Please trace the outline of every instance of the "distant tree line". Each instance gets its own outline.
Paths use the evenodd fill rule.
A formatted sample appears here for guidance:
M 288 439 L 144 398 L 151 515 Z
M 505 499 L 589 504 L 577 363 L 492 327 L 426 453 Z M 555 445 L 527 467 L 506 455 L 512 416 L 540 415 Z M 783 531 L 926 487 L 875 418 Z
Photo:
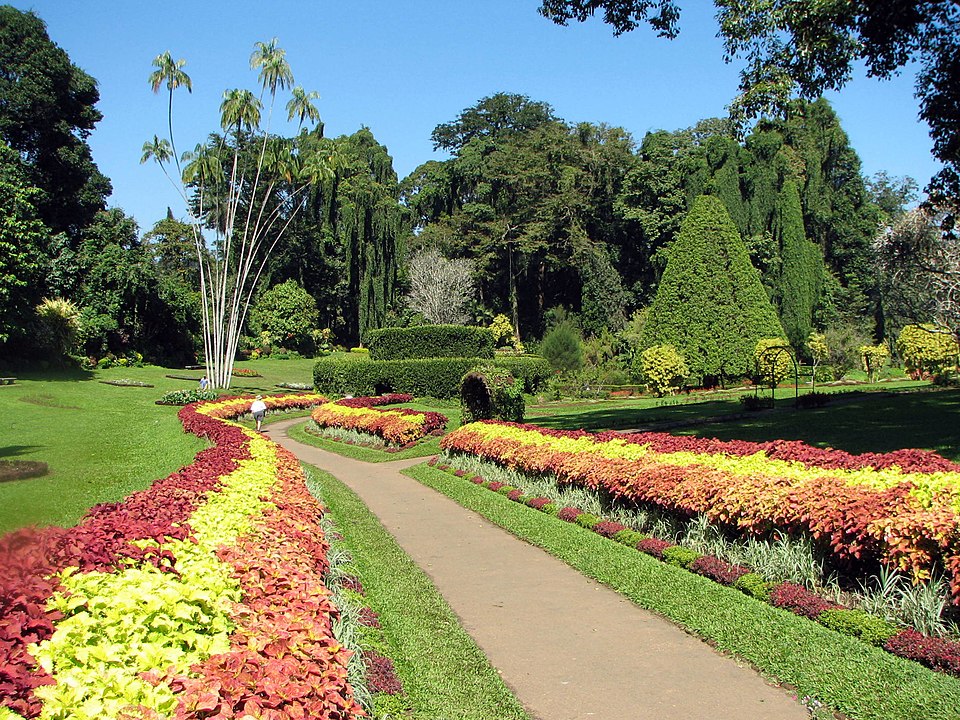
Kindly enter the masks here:
M 585 353 L 599 363 L 629 348 L 626 367 L 646 348 L 680 342 L 662 329 L 718 312 L 717 332 L 731 332 L 747 316 L 751 343 L 718 363 L 705 357 L 732 339 L 701 337 L 682 354 L 693 375 L 746 372 L 756 339 L 783 336 L 802 357 L 815 330 L 870 343 L 892 337 L 910 322 L 940 321 L 922 301 L 924 268 L 914 262 L 910 285 L 891 281 L 904 267 L 902 249 L 934 236 L 939 217 L 907 213 L 917 198 L 911 178 L 863 177 L 859 160 L 828 101 L 791 100 L 778 118 L 761 119 L 745 136 L 727 119 L 704 119 L 687 129 L 650 132 L 637 142 L 624 128 L 560 119 L 547 103 L 498 92 L 436 127 L 431 139 L 450 159 L 426 162 L 401 181 L 388 151 L 367 128 L 339 138 L 324 137 L 322 122 L 289 138 L 259 133 L 245 118 L 242 97 L 225 98 L 224 127 L 182 157 L 191 213 L 207 228 L 221 227 L 226 220 L 209 197 L 230 192 L 224 179 L 236 155 L 240 174 L 259 166 L 273 194 L 241 199 L 237 212 L 247 215 L 274 214 L 286 229 L 266 263 L 248 325 L 245 351 L 316 350 L 359 344 L 371 329 L 428 322 L 510 323 L 516 344 L 540 341 L 553 327 L 594 340 Z M 200 269 L 191 222 L 171 210 L 144 234 L 120 208 L 105 208 L 111 185 L 93 163 L 86 137 L 99 119 L 96 84 L 48 38 L 43 22 L 33 13 L 0 9 L 0 204 L 0 356 L 30 361 L 51 355 L 42 327 L 53 311 L 37 312 L 44 299 L 62 299 L 77 309 L 75 354 L 90 356 L 141 354 L 151 361 L 176 365 L 193 362 L 200 351 Z M 310 99 L 302 92 L 287 108 L 303 125 Z M 303 165 L 322 164 L 301 194 Z M 571 369 L 583 363 L 579 348 L 566 347 Z M 657 307 L 681 314 L 669 319 Z

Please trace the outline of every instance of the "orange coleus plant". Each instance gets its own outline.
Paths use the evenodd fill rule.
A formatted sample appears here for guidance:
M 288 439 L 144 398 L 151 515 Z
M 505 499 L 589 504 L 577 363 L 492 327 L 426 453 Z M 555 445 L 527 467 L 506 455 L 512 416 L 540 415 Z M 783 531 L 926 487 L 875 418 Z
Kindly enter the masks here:
M 675 438 L 658 433 L 635 434 L 567 432 L 516 424 L 486 421 L 466 425 L 445 436 L 441 446 L 448 451 L 473 454 L 530 474 L 554 473 L 559 481 L 597 489 L 632 502 L 648 503 L 681 515 L 702 514 L 712 521 L 760 536 L 774 530 L 795 534 L 805 533 L 825 542 L 839 558 L 875 559 L 910 574 L 918 582 L 927 579 L 936 568 L 948 571 L 955 601 L 960 603 L 960 467 L 934 454 L 917 451 L 859 456 L 805 446 L 801 444 L 724 442 L 694 438 Z

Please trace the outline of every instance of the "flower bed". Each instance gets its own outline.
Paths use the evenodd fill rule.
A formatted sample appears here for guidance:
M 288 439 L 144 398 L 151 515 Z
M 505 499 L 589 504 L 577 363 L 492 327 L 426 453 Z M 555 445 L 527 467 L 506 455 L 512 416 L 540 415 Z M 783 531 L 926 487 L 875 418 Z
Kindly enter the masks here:
M 704 514 L 710 521 L 762 536 L 774 529 L 824 540 L 838 559 L 874 559 L 910 574 L 916 582 L 929 578 L 933 569 L 943 567 L 950 578 L 954 602 L 960 605 L 960 466 L 932 453 L 912 449 L 885 454 L 852 455 L 840 451 L 816 449 L 798 442 L 726 442 L 653 433 L 628 434 L 551 430 L 529 425 L 485 421 L 466 425 L 445 436 L 441 446 L 450 451 L 472 454 L 530 474 L 554 473 L 560 481 L 598 489 L 632 502 L 647 503 L 681 515 Z
M 248 411 L 249 398 L 228 398 L 224 401 L 184 407 L 179 414 L 186 430 L 210 439 L 215 446 L 199 453 L 194 463 L 119 502 L 95 506 L 75 528 L 26 529 L 0 538 L 0 716 L 95 718 L 117 717 L 129 710 L 137 717 L 359 717 L 363 714 L 345 677 L 348 654 L 332 635 L 332 621 L 338 614 L 323 583 L 327 544 L 315 520 L 324 510 L 305 489 L 299 464 L 289 452 L 236 424 L 222 420 Z M 271 408 L 310 407 L 320 396 L 290 396 L 265 399 Z
M 376 436 L 395 446 L 403 446 L 415 442 L 432 433 L 443 431 L 448 419 L 440 413 L 397 408 L 389 410 L 383 410 L 374 406 L 400 402 L 407 402 L 413 398 L 407 395 L 391 395 L 377 398 L 351 398 L 321 405 L 313 410 L 311 417 L 319 427 L 334 427 L 357 431 Z
M 578 525 L 614 541 L 676 566 L 736 589 L 759 600 L 815 621 L 834 630 L 880 647 L 897 656 L 920 663 L 936 671 L 960 677 L 960 642 L 943 638 L 928 637 L 911 628 L 905 629 L 856 609 L 848 609 L 819 597 L 805 588 L 788 582 L 770 583 L 746 568 L 678 546 L 671 542 L 628 529 L 618 523 L 600 519 L 575 507 L 561 507 L 545 497 L 528 497 L 518 489 L 499 481 L 486 481 L 482 476 L 469 477 L 471 482 L 503 495 L 514 501 L 553 515 L 566 522 Z M 461 477 L 465 474 L 433 459 L 428 464 Z

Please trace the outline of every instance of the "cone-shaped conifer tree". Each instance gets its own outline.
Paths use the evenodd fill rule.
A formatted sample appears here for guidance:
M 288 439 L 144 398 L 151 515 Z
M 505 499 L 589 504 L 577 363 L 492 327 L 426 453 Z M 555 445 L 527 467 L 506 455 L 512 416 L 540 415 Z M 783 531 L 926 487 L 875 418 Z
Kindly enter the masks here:
M 751 265 L 747 249 L 721 201 L 713 196 L 701 196 L 696 200 L 682 223 L 677 239 L 668 249 L 668 260 L 642 336 L 641 347 L 671 344 L 683 354 L 693 378 L 702 381 L 705 376 L 735 377 L 752 374 L 754 350 L 758 339 L 785 336 L 777 315 L 765 292 L 756 269 Z

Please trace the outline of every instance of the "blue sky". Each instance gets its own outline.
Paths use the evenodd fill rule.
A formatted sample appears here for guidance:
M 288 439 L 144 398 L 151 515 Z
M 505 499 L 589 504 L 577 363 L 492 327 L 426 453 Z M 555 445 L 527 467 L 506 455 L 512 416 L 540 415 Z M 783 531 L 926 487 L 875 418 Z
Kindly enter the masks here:
M 737 65 L 724 65 L 711 3 L 701 0 L 684 1 L 680 38 L 668 42 L 644 28 L 616 38 L 599 19 L 560 28 L 537 14 L 538 0 L 405 0 L 234 0 L 168 0 L 160 4 L 133 0 L 13 0 L 15 8 L 35 11 L 47 24 L 50 38 L 68 52 L 71 60 L 99 81 L 103 119 L 90 139 L 95 161 L 113 183 L 111 203 L 135 217 L 144 232 L 164 216 L 169 205 L 177 216 L 184 216 L 183 204 L 155 164 L 139 165 L 143 141 L 166 132 L 166 95 L 153 95 L 147 82 L 153 58 L 165 50 L 186 61 L 194 92 L 174 95 L 177 148 L 191 148 L 219 127 L 219 104 L 223 90 L 236 87 L 256 88 L 256 74 L 248 68 L 254 43 L 276 37 L 286 52 L 297 83 L 322 95 L 318 103 L 327 136 L 349 134 L 366 125 L 389 150 L 400 178 L 427 160 L 444 158 L 433 151 L 429 134 L 437 124 L 454 119 L 460 111 L 497 92 L 517 93 L 551 104 L 559 117 L 571 122 L 590 121 L 625 127 L 638 143 L 649 130 L 686 128 L 702 118 L 723 115 L 737 88 Z M 922 187 L 939 166 L 931 159 L 928 129 L 918 121 L 912 73 L 884 83 L 859 74 L 842 93 L 829 95 L 869 176 L 882 170 L 893 176 L 912 175 Z M 273 131 L 292 134 L 296 128 L 274 121 Z

